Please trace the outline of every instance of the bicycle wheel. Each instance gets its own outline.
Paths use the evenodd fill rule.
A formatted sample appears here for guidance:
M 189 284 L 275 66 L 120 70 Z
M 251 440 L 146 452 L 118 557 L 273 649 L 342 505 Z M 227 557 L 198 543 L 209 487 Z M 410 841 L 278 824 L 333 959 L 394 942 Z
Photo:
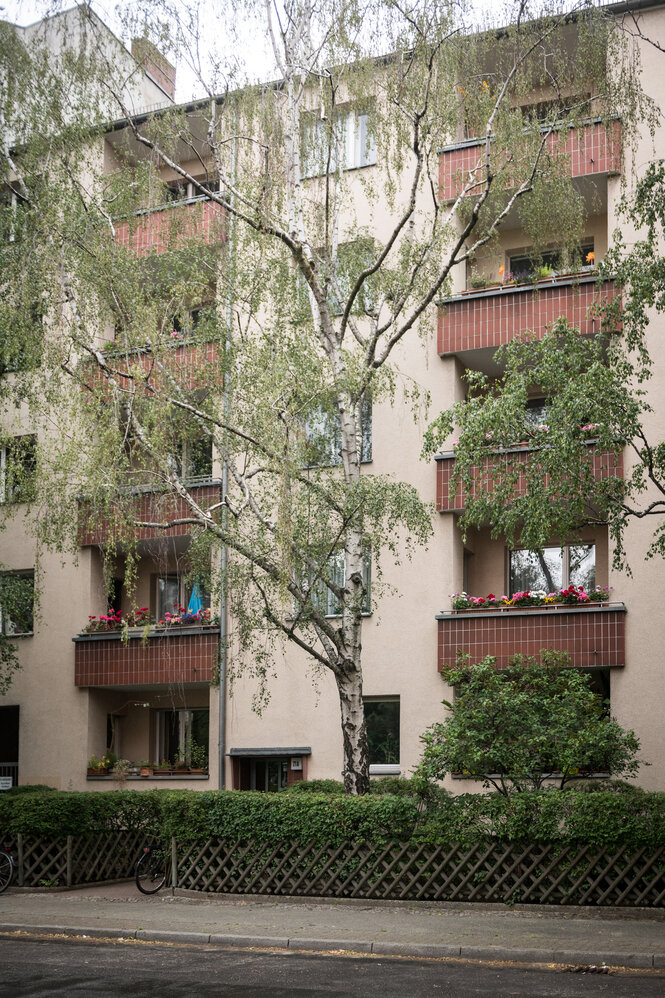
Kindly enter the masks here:
M 0 893 L 4 892 L 9 886 L 13 878 L 14 868 L 14 864 L 12 856 L 8 853 L 0 850 Z
M 166 883 L 166 862 L 163 853 L 159 850 L 145 850 L 137 863 L 135 877 L 137 886 L 140 892 L 149 895 L 157 893 Z

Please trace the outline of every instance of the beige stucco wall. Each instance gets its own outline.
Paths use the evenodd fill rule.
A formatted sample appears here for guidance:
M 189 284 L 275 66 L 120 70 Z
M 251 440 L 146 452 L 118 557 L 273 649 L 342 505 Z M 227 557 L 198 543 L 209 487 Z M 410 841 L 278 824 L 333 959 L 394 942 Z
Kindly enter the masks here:
M 195 787 L 218 785 L 216 738 L 219 723 L 218 690 L 141 690 L 87 691 L 74 688 L 74 646 L 71 639 L 90 613 L 101 613 L 105 608 L 99 551 L 84 548 L 76 562 L 43 552 L 39 558 L 43 589 L 36 635 L 18 639 L 22 667 L 2 705 L 20 704 L 20 762 L 22 783 L 40 782 L 63 788 L 105 790 L 110 784 L 85 782 L 85 761 L 92 752 L 99 754 L 105 746 L 107 712 L 124 713 L 119 743 L 121 754 L 134 760 L 153 757 L 143 703 L 155 707 L 167 704 L 210 705 L 210 780 Z M 433 514 L 431 543 L 399 566 L 384 563 L 385 578 L 393 587 L 363 624 L 364 694 L 400 696 L 400 771 L 407 776 L 420 757 L 420 732 L 444 715 L 440 701 L 451 693 L 437 673 L 435 614 L 449 607 L 449 594 L 463 589 L 464 547 L 454 515 Z M 653 523 L 639 521 L 630 525 L 626 541 L 634 576 L 616 573 L 609 564 L 606 531 L 596 531 L 598 583 L 614 586 L 613 598 L 626 602 L 626 667 L 612 673 L 612 708 L 619 721 L 639 733 L 650 768 L 643 770 L 639 782 L 649 788 L 665 789 L 665 686 L 660 680 L 665 634 L 665 619 L 662 613 L 663 561 L 644 559 Z M 269 700 L 260 715 L 252 710 L 255 681 L 241 673 L 241 662 L 232 653 L 229 668 L 238 672 L 226 703 L 226 748 L 311 746 L 308 777 L 339 777 L 343 762 L 337 694 L 332 676 L 311 664 L 300 650 L 286 645 L 275 650 Z M 432 395 L 431 409 L 414 412 L 398 392 L 394 405 L 378 403 L 373 412 L 373 459 L 364 472 L 394 474 L 414 485 L 424 499 L 435 503 L 435 464 L 420 461 L 422 434 L 429 418 L 464 394 L 457 360 L 437 357 L 435 338 L 436 312 L 433 305 L 429 314 L 432 330 L 424 343 L 413 333 L 402 342 L 395 359 L 402 376 Z M 505 545 L 482 530 L 469 538 L 469 592 L 503 591 L 506 584 Z M 30 568 L 35 562 L 34 541 L 22 531 L 18 507 L 16 520 L 0 538 L 0 561 L 12 568 Z M 585 233 L 594 236 L 597 256 L 601 257 L 618 222 L 614 205 L 620 190 L 619 179 L 608 180 L 608 217 L 591 215 Z M 665 439 L 665 365 L 657 362 L 650 388 L 655 410 L 646 420 L 647 429 L 658 439 Z M 157 564 L 146 555 L 139 564 L 136 604 L 151 605 L 150 574 L 176 567 L 178 556 L 172 550 Z M 647 46 L 643 50 L 645 86 L 660 100 L 658 82 L 662 77 L 662 54 Z M 354 202 L 366 222 L 385 234 L 389 219 L 379 208 L 368 211 L 358 184 Z M 648 336 L 656 359 L 662 355 L 663 318 L 655 317 Z M 525 246 L 520 230 L 507 230 L 501 237 L 502 253 Z M 639 171 L 654 157 L 649 138 L 641 142 L 635 160 Z M 648 21 L 665 39 L 665 12 L 648 13 Z M 466 275 L 459 266 L 455 274 L 455 290 L 465 287 Z M 665 155 L 665 135 L 661 129 L 656 136 L 656 149 Z M 143 788 L 156 785 L 148 780 L 128 785 Z M 455 782 L 454 789 L 471 789 L 465 781 Z M 230 763 L 227 759 L 226 780 L 231 783 Z M 184 786 L 179 780 L 159 785 Z

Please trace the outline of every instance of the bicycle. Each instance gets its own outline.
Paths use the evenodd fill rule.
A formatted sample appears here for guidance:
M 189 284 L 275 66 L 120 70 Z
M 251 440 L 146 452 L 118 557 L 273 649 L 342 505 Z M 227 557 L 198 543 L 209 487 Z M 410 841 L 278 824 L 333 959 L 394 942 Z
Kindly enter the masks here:
M 13 880 L 15 869 L 14 859 L 9 846 L 5 845 L 0 852 L 0 893 L 5 892 Z
M 155 845 L 144 846 L 141 856 L 136 865 L 135 874 L 136 886 L 141 893 L 148 895 L 155 894 L 166 884 L 169 872 L 170 856 L 161 846 Z

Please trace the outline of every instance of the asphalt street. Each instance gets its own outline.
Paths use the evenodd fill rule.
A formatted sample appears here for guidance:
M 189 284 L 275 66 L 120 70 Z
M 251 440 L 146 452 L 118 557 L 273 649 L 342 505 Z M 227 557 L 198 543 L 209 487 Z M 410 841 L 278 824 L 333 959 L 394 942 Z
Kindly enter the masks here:
M 51 998 L 57 996 L 104 998 L 210 998 L 398 998 L 459 998 L 518 996 L 529 998 L 661 998 L 665 992 L 665 978 L 660 971 L 612 971 L 599 974 L 556 967 L 487 964 L 445 960 L 394 959 L 369 956 L 229 949 L 207 945 L 160 944 L 145 942 L 105 942 L 64 938 L 35 939 L 25 936 L 0 939 L 0 996 L 11 998 Z

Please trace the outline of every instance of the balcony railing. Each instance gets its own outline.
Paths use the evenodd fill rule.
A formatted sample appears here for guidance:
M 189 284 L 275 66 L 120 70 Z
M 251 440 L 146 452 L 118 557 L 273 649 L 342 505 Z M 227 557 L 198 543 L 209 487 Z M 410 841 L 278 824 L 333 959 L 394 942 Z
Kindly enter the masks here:
M 521 609 L 513 608 L 482 611 L 459 611 L 438 614 L 438 669 L 455 664 L 458 654 L 469 653 L 472 664 L 489 655 L 496 656 L 498 668 L 505 668 L 514 654 L 537 655 L 544 649 L 568 652 L 574 667 L 619 667 L 625 665 L 625 606 L 622 602 L 601 605 L 533 607 Z
M 210 683 L 215 675 L 219 651 L 219 631 L 211 627 L 179 627 L 151 630 L 146 640 L 140 630 L 130 634 L 128 640 L 123 641 L 120 632 L 100 632 L 75 636 L 75 685 L 83 687 L 141 686 L 159 684 L 177 684 Z
M 192 532 L 192 523 L 177 523 L 169 528 L 145 527 L 128 528 L 128 514 L 133 520 L 155 523 L 167 523 L 192 517 L 192 513 L 184 499 L 174 493 L 139 489 L 130 494 L 129 511 L 126 496 L 121 497 L 117 507 L 112 504 L 103 511 L 96 509 L 89 500 L 81 499 L 79 505 L 79 546 L 86 546 L 110 543 L 120 539 L 147 540 L 162 537 L 172 537 L 188 535 Z M 207 483 L 188 487 L 188 491 L 199 507 L 205 510 L 221 501 L 221 483 L 215 480 Z
M 524 472 L 520 474 L 516 484 L 515 496 L 524 495 L 528 489 L 528 478 L 526 470 L 534 449 L 526 446 L 496 451 L 490 451 L 474 469 L 471 493 L 471 497 L 493 492 L 493 484 L 499 474 L 506 468 L 511 468 L 516 464 L 523 466 Z M 437 508 L 439 512 L 463 512 L 467 504 L 467 495 L 461 482 L 454 483 L 453 479 L 455 459 L 455 454 L 448 452 L 436 456 L 437 491 Z M 592 477 L 597 481 L 623 477 L 623 454 L 596 450 L 591 440 L 588 445 Z
M 157 337 L 153 343 L 126 349 L 118 342 L 110 342 L 104 345 L 105 358 L 112 373 L 108 373 L 94 360 L 87 360 L 81 369 L 81 376 L 92 391 L 101 391 L 106 396 L 111 396 L 111 381 L 123 390 L 134 391 L 136 386 L 136 368 L 141 368 L 149 378 L 151 386 L 159 389 L 165 382 L 171 386 L 174 381 L 184 390 L 200 387 L 203 383 L 208 390 L 216 386 L 221 390 L 223 386 L 223 372 L 218 345 L 215 339 L 197 339 L 196 334 L 183 333 L 169 339 L 166 344 Z
M 135 218 L 118 221 L 115 225 L 116 244 L 132 249 L 139 258 L 152 254 L 160 254 L 170 250 L 184 247 L 188 241 L 195 240 L 199 243 L 212 244 L 224 241 L 223 209 L 217 203 L 206 198 L 195 198 L 136 213 Z
M 573 178 L 616 174 L 621 171 L 621 121 L 604 122 L 595 120 L 578 127 L 565 127 L 552 132 L 547 139 L 546 147 L 549 154 L 570 158 L 570 173 Z M 453 201 L 474 176 L 480 183 L 484 175 L 484 140 L 475 138 L 448 146 L 440 153 L 440 189 L 442 200 Z M 480 188 L 467 188 L 470 194 L 477 194 Z
M 563 317 L 585 335 L 600 332 L 601 318 L 596 314 L 599 303 L 614 297 L 614 281 L 604 281 L 600 287 L 595 275 L 584 274 L 553 278 L 547 282 L 525 285 L 498 286 L 455 296 L 440 305 L 438 319 L 438 352 L 442 356 L 483 349 L 495 349 L 513 339 L 517 333 L 529 330 L 542 339 L 547 329 L 556 319 Z

